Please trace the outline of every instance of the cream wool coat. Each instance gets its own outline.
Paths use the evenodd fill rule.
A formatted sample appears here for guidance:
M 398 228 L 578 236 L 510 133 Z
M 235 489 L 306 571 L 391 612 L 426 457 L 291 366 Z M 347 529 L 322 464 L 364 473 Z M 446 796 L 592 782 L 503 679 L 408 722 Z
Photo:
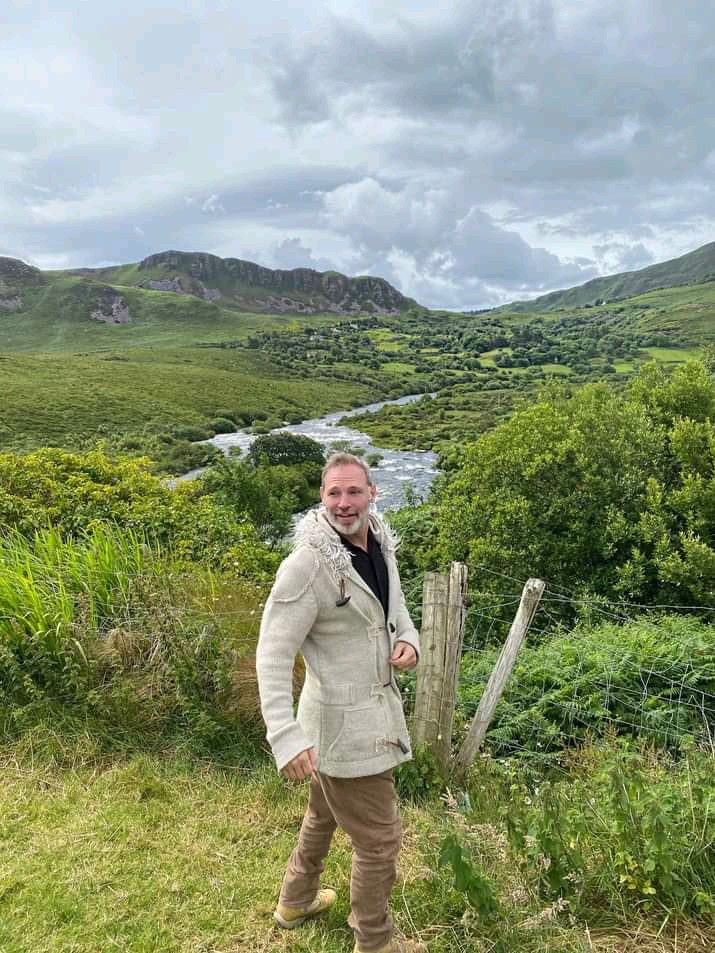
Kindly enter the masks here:
M 297 526 L 293 551 L 280 566 L 262 618 L 257 654 L 258 683 L 268 740 L 279 770 L 300 752 L 312 746 L 316 751 L 320 772 L 332 777 L 356 777 L 377 774 L 411 758 L 410 743 L 400 695 L 389 660 L 396 640 L 411 644 L 419 654 L 419 637 L 406 609 L 395 558 L 395 540 L 387 526 L 373 513 L 369 524 L 382 550 L 389 576 L 389 604 L 387 621 L 380 602 L 353 567 L 350 556 L 321 509 L 309 512 Z M 306 677 L 295 716 L 293 711 L 292 676 L 295 654 L 300 651 L 305 659 Z M 350 599 L 345 606 L 335 606 L 341 595 L 341 578 Z

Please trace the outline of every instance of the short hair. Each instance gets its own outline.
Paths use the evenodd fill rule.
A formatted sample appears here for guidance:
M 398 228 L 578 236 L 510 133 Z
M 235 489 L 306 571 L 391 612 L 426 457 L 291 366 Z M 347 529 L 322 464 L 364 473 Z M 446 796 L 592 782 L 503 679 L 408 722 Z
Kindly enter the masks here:
M 331 454 L 327 459 L 323 467 L 321 474 L 321 487 L 324 487 L 327 474 L 331 469 L 342 466 L 355 465 L 359 466 L 365 474 L 369 486 L 373 484 L 369 468 L 365 460 L 355 454 L 339 451 Z

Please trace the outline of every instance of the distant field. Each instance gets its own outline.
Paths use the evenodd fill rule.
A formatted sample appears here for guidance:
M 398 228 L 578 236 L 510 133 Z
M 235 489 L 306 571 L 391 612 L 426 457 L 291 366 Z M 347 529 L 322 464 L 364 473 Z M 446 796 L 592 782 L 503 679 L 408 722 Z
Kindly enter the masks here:
M 394 361 L 390 361 L 382 364 L 382 369 L 389 372 L 398 373 L 413 373 L 415 369 L 414 365 L 402 362 Z
M 410 392 L 439 392 L 440 402 L 422 406 L 420 420 L 400 408 L 381 421 L 365 419 L 365 428 L 385 445 L 438 447 L 475 437 L 507 414 L 514 401 L 525 399 L 544 379 L 558 374 L 578 382 L 597 379 L 606 371 L 630 376 L 648 358 L 670 365 L 701 356 L 703 345 L 715 339 L 715 283 L 655 291 L 624 301 L 537 314 L 497 312 L 469 315 L 411 309 L 399 316 L 261 315 L 221 307 L 195 297 L 121 286 L 133 319 L 129 325 L 107 325 L 86 317 L 97 287 L 67 274 L 51 284 L 27 289 L 28 312 L 3 314 L 0 329 L 0 447 L 28 447 L 47 442 L 71 445 L 106 436 L 181 423 L 206 426 L 223 411 L 280 422 L 288 415 L 308 417 Z
M 283 419 L 288 412 L 309 418 L 341 407 L 347 409 L 372 397 L 368 388 L 345 382 L 338 391 L 324 381 L 295 378 L 271 365 L 259 352 L 207 348 L 134 348 L 121 352 L 76 354 L 0 355 L 0 375 L 4 392 L 0 417 L 0 446 L 13 447 L 74 443 L 83 438 L 177 423 L 200 423 L 224 408 L 239 413 L 263 413 Z
M 689 360 L 696 360 L 702 356 L 702 348 L 693 347 L 689 348 L 669 348 L 647 347 L 642 349 L 654 359 L 662 363 L 682 363 Z

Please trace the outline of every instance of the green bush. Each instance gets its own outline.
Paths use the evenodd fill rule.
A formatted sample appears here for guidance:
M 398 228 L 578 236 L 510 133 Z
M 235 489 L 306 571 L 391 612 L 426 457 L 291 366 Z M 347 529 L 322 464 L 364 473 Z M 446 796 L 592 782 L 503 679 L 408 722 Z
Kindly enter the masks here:
M 194 442 L 207 440 L 213 435 L 212 431 L 208 426 L 190 425 L 178 425 L 173 428 L 173 432 L 177 439 Z
M 249 519 L 264 537 L 276 543 L 288 533 L 293 514 L 310 506 L 317 500 L 321 466 L 313 462 L 290 466 L 277 464 L 252 466 L 250 459 L 231 457 L 221 459 L 206 472 L 201 482 L 203 491 L 222 506 L 228 508 L 236 517 Z
M 692 749 L 684 760 L 674 763 L 644 748 L 635 749 L 622 745 L 609 745 L 584 750 L 572 767 L 572 776 L 528 786 L 515 774 L 508 781 L 509 802 L 501 810 L 513 847 L 525 869 L 531 871 L 543 896 L 567 898 L 573 910 L 608 912 L 622 916 L 625 911 L 659 909 L 666 913 L 693 914 L 711 919 L 715 914 L 715 773 L 712 754 Z M 475 780 L 489 769 L 485 764 L 474 775 Z
M 259 436 L 252 444 L 247 455 L 249 461 L 255 466 L 263 464 L 271 466 L 278 465 L 292 466 L 310 463 L 322 467 L 324 460 L 324 453 L 321 444 L 304 435 L 298 435 L 285 432 Z
M 176 559 L 205 560 L 214 564 L 236 566 L 239 572 L 254 575 L 270 572 L 275 565 L 275 557 L 260 540 L 255 528 L 245 516 L 239 519 L 216 499 L 202 494 L 202 487 L 195 482 L 185 481 L 172 490 L 150 471 L 150 461 L 121 458 L 112 461 L 101 449 L 85 453 L 75 453 L 53 448 L 47 448 L 25 455 L 0 453 L 0 525 L 15 530 L 28 537 L 50 526 L 55 527 L 65 536 L 80 537 L 97 522 L 117 524 L 160 547 L 170 548 Z
M 214 434 L 235 433 L 238 428 L 236 423 L 231 419 L 219 416 L 209 421 L 208 425 Z
M 715 381 L 703 365 L 694 362 L 680 366 L 669 376 L 654 365 L 647 366 L 626 393 L 613 392 L 605 384 L 590 385 L 573 392 L 552 384 L 538 399 L 471 445 L 467 445 L 438 494 L 439 561 L 466 560 L 486 605 L 512 581 L 537 575 L 561 590 L 631 603 L 711 606 L 715 592 Z M 566 600 L 551 610 L 567 619 L 573 618 L 573 606 Z M 491 614 L 508 618 L 508 608 Z
M 198 574 L 151 549 L 136 533 L 97 523 L 82 539 L 64 539 L 55 528 L 38 532 L 31 541 L 13 531 L 0 540 L 0 733 L 13 733 L 27 728 L 49 711 L 81 714 L 118 736 L 127 731 L 162 735 L 178 729 L 189 732 L 193 743 L 209 745 L 229 739 L 241 725 L 258 741 L 250 706 L 238 707 L 232 701 L 232 686 L 237 654 L 232 638 L 246 626 L 236 615 L 228 633 L 212 615 L 204 616 L 188 595 Z
M 695 740 L 702 741 L 715 735 L 715 629 L 696 618 L 674 615 L 640 619 L 627 625 L 584 623 L 568 634 L 557 634 L 537 645 L 524 645 L 487 735 L 487 741 L 498 754 L 520 753 L 525 757 L 561 756 L 563 749 L 593 737 L 615 734 L 642 738 L 657 746 L 678 750 Z M 496 659 L 496 650 L 466 653 L 462 658 L 457 713 L 463 724 L 471 720 Z

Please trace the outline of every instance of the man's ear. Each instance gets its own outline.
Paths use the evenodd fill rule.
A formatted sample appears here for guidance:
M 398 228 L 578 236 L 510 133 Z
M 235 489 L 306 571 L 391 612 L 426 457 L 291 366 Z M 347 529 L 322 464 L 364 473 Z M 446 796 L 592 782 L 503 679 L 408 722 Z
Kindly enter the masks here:
M 370 498 L 371 502 L 375 501 L 377 497 L 377 487 L 375 483 L 371 483 L 370 486 Z

